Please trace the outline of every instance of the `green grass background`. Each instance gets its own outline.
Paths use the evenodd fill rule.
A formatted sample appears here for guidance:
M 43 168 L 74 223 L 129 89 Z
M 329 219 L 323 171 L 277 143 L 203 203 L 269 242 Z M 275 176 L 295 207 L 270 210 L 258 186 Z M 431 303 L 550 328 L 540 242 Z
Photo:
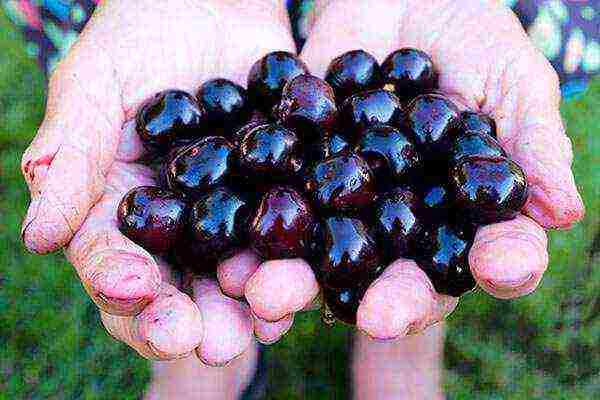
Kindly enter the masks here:
M 25 253 L 19 239 L 19 225 L 29 199 L 19 168 L 20 157 L 44 114 L 44 81 L 34 62 L 25 55 L 21 38 L 0 11 L 0 399 L 118 399 L 139 398 L 150 378 L 149 364 L 133 351 L 110 338 L 102 328 L 95 308 L 86 295 L 73 270 L 61 255 L 38 257 Z M 448 323 L 445 386 L 450 399 L 591 399 L 600 397 L 600 255 L 599 221 L 600 185 L 600 141 L 597 136 L 600 117 L 600 80 L 596 80 L 584 97 L 564 103 L 562 110 L 575 150 L 574 172 L 587 206 L 587 218 L 570 232 L 550 232 L 550 268 L 536 294 L 518 300 L 499 301 L 479 292 L 466 297 Z M 324 328 L 314 312 L 299 316 L 293 330 L 279 343 L 267 349 L 266 358 L 269 369 L 268 399 L 304 399 L 347 398 L 349 387 L 347 380 L 351 332 L 346 327 Z

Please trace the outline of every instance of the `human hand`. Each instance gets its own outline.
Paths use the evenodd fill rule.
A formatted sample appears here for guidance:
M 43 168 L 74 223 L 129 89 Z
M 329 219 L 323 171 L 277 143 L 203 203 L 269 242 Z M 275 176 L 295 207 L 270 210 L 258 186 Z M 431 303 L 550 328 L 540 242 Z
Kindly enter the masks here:
M 469 264 L 476 281 L 485 291 L 499 298 L 512 298 L 531 293 L 537 286 L 548 264 L 546 228 L 567 228 L 584 216 L 584 208 L 571 172 L 572 152 L 570 140 L 565 134 L 559 111 L 560 96 L 556 74 L 544 57 L 534 48 L 513 13 L 497 2 L 471 0 L 458 2 L 445 0 L 425 2 L 413 0 L 401 1 L 388 0 L 375 2 L 362 0 L 351 3 L 333 0 L 317 2 L 318 15 L 301 55 L 313 74 L 323 77 L 331 59 L 349 50 L 364 49 L 381 61 L 393 50 L 403 47 L 415 47 L 429 53 L 439 70 L 439 89 L 450 96 L 458 105 L 490 114 L 497 122 L 499 140 L 504 148 L 526 171 L 530 188 L 530 196 L 522 215 L 513 220 L 490 225 L 479 229 L 469 255 Z M 391 264 L 366 292 L 357 314 L 357 327 L 373 338 L 390 339 L 417 332 L 442 319 L 456 307 L 458 299 L 436 293 L 430 281 L 414 262 L 400 259 Z M 246 297 L 254 313 L 264 319 L 275 320 L 298 310 L 299 293 L 283 297 L 280 293 L 313 286 L 315 280 L 304 271 L 283 271 L 272 261 L 261 266 L 246 284 Z M 301 283 L 290 287 L 289 282 Z
M 253 341 L 253 319 L 247 306 L 223 295 L 215 282 L 207 279 L 193 281 L 194 300 L 177 289 L 168 265 L 155 259 L 120 233 L 116 221 L 117 204 L 125 192 L 135 186 L 154 183 L 155 175 L 146 167 L 135 162 L 144 152 L 131 122 L 140 103 L 158 91 L 168 88 L 177 88 L 192 91 L 204 81 L 219 76 L 244 84 L 250 65 L 265 53 L 275 50 L 294 50 L 285 7 L 279 1 L 259 0 L 246 1 L 242 10 L 236 1 L 205 1 L 109 0 L 102 3 L 67 57 L 58 67 L 50 81 L 46 116 L 35 139 L 23 156 L 22 170 L 32 195 L 32 201 L 23 225 L 22 235 L 26 248 L 42 255 L 65 246 L 67 258 L 75 267 L 89 295 L 100 308 L 103 322 L 113 336 L 127 343 L 147 358 L 166 359 L 184 357 L 194 352 L 206 363 L 215 365 L 224 363 L 242 353 Z M 233 264 L 237 269 L 250 271 L 258 265 L 258 259 L 247 251 L 223 263 L 221 270 Z M 257 321 L 256 329 L 266 342 L 281 333 L 281 325 Z

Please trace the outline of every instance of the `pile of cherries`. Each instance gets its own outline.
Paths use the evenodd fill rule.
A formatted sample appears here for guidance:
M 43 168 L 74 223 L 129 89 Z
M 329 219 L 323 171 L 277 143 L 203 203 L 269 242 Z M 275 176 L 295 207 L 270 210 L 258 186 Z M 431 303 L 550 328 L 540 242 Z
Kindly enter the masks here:
M 528 190 L 524 171 L 509 158 L 497 141 L 495 122 L 488 116 L 472 111 L 460 112 L 456 105 L 437 90 L 437 75 L 430 56 L 416 49 L 404 48 L 391 53 L 380 66 L 371 54 L 361 50 L 349 51 L 332 60 L 324 81 L 310 74 L 306 65 L 294 54 L 279 51 L 268 54 L 251 66 L 246 89 L 226 79 L 213 79 L 203 84 L 194 96 L 181 90 L 166 90 L 149 99 L 138 111 L 135 127 L 143 143 L 160 163 L 158 186 L 137 187 L 128 192 L 119 204 L 118 219 L 122 233 L 152 253 L 168 257 L 175 265 L 193 267 L 193 273 L 214 273 L 217 263 L 248 245 L 264 259 L 304 258 L 311 264 L 321 285 L 326 305 L 337 319 L 354 324 L 357 307 L 367 287 L 388 263 L 400 257 L 414 259 L 430 278 L 438 292 L 457 297 L 475 287 L 467 257 L 478 226 L 514 218 L 527 200 Z

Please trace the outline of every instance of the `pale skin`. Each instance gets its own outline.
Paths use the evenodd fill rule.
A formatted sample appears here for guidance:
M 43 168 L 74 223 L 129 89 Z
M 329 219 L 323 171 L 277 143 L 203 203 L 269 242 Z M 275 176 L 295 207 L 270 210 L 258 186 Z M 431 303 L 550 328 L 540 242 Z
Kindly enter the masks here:
M 155 181 L 151 170 L 135 162 L 144 152 L 130 124 L 139 103 L 159 90 L 175 87 L 193 92 L 204 80 L 219 76 L 245 85 L 246 74 L 253 62 L 271 50 L 295 51 L 288 19 L 282 1 L 110 0 L 104 1 L 67 57 L 59 66 L 50 81 L 46 116 L 33 142 L 23 156 L 22 170 L 33 198 L 23 225 L 22 238 L 29 251 L 44 254 L 63 248 L 98 308 L 108 332 L 146 357 L 157 360 L 187 359 L 157 367 L 157 379 L 198 358 L 206 365 L 223 365 L 236 358 L 235 362 L 219 372 L 198 366 L 198 374 L 235 374 L 237 386 L 218 378 L 224 387 L 243 387 L 254 362 L 255 340 L 272 344 L 292 328 L 294 313 L 314 307 L 319 288 L 309 265 L 301 260 L 263 262 L 247 250 L 219 265 L 218 282 L 198 279 L 192 283 L 193 298 L 181 292 L 171 278 L 169 267 L 121 235 L 115 221 L 116 204 L 129 188 Z M 322 78 L 330 60 L 345 51 L 361 48 L 370 52 L 380 61 L 394 49 L 409 46 L 429 52 L 440 71 L 440 89 L 452 97 L 460 107 L 480 110 L 496 118 L 500 143 L 526 171 L 531 189 L 529 200 L 518 218 L 479 229 L 468 260 L 479 287 L 498 298 L 513 298 L 533 292 L 539 283 L 548 263 L 546 229 L 567 228 L 584 217 L 584 208 L 571 172 L 572 150 L 560 117 L 557 75 L 539 52 L 535 50 L 513 14 L 496 2 L 435 0 L 332 1 L 317 2 L 317 14 L 301 57 L 313 73 Z M 438 368 L 442 334 L 438 328 L 421 332 L 453 311 L 458 300 L 437 294 L 425 274 L 411 261 L 397 260 L 369 287 L 357 314 L 357 328 L 370 338 L 390 341 L 396 352 L 378 350 L 382 345 L 360 335 L 354 364 L 374 366 L 378 359 L 368 354 L 401 354 L 414 365 L 422 363 Z M 427 368 L 412 368 L 413 392 L 439 396 L 438 377 L 425 374 Z M 368 398 L 382 393 L 355 373 L 358 398 Z M 426 360 L 407 353 L 424 345 L 437 350 Z M 388 378 L 395 381 L 392 369 L 380 379 Z M 205 389 L 218 395 L 219 389 Z

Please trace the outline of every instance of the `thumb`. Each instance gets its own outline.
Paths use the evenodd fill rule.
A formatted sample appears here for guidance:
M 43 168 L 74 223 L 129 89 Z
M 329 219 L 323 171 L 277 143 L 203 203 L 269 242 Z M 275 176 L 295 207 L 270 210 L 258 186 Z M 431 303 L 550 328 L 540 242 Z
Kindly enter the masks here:
M 35 138 L 24 154 L 22 160 L 22 171 L 31 193 L 31 203 L 22 227 L 22 238 L 26 247 L 36 253 L 48 253 L 66 245 L 82 223 L 91 207 L 102 194 L 106 174 L 114 158 L 117 148 L 124 115 L 120 105 L 119 86 L 112 73 L 113 69 L 109 57 L 90 37 L 91 31 L 82 35 L 67 57 L 58 67 L 50 79 L 46 115 Z

